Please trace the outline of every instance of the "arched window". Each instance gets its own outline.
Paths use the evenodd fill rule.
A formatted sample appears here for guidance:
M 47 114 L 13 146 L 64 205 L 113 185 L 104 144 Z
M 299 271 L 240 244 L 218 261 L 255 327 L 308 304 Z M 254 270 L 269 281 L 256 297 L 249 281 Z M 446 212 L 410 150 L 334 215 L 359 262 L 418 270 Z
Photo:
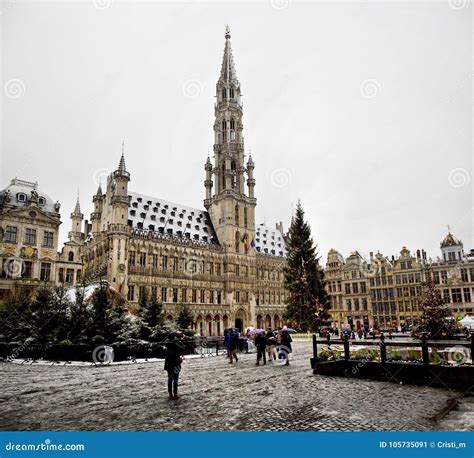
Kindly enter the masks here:
M 222 88 L 222 100 L 226 100 L 226 88 L 224 88 L 226 87 Z
M 227 140 L 227 124 L 226 120 L 223 120 L 222 123 L 222 127 L 223 141 L 226 142 Z
M 236 163 L 237 162 L 233 161 L 231 163 L 231 170 L 235 172 L 236 170 Z
M 230 121 L 230 128 L 231 130 L 235 130 L 235 121 L 236 120 L 232 119 Z
M 244 209 L 244 226 L 247 227 L 248 225 L 248 211 L 246 207 Z
M 231 119 L 230 122 L 230 140 L 231 142 L 235 142 L 236 135 L 235 134 L 235 123 L 234 119 Z
M 237 204 L 235 207 L 235 223 L 238 227 L 239 223 L 239 207 Z
M 74 261 L 74 254 L 71 250 L 68 254 L 68 261 L 72 261 L 70 262 Z
M 235 88 L 231 87 L 229 93 L 230 91 L 230 99 L 233 100 L 234 98 L 234 89 Z
M 235 249 L 236 253 L 239 253 L 240 249 L 240 233 L 237 231 L 235 235 Z

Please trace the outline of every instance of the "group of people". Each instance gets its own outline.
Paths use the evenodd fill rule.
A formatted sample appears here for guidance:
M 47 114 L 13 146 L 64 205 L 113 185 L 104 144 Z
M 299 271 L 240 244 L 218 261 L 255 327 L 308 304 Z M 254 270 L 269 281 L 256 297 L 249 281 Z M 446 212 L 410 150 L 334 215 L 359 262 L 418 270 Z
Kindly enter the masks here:
M 292 351 L 291 343 L 292 339 L 287 329 L 279 329 L 274 332 L 270 326 L 265 330 L 249 330 L 246 334 L 247 340 L 253 342 L 257 350 L 257 358 L 256 365 L 260 365 L 261 360 L 265 366 L 268 354 L 268 361 L 274 361 L 278 359 L 285 359 L 285 364 L 289 366 L 289 355 Z M 237 329 L 231 328 L 224 331 L 224 343 L 227 349 L 227 355 L 230 365 L 238 361 L 237 352 L 239 345 L 240 335 Z
M 292 339 L 289 331 L 285 328 L 274 331 L 270 327 L 265 330 L 261 329 L 246 333 L 247 341 L 252 341 L 257 349 L 257 356 L 256 365 L 260 365 L 261 360 L 266 366 L 268 354 L 268 361 L 285 360 L 284 365 L 289 365 L 289 355 L 292 351 Z M 168 375 L 168 392 L 170 401 L 179 399 L 178 390 L 178 381 L 181 370 L 181 366 L 185 353 L 184 334 L 178 331 L 170 334 L 166 341 L 166 354 L 164 368 Z M 237 355 L 241 337 L 239 331 L 233 327 L 224 331 L 224 343 L 226 347 L 229 364 L 237 363 L 239 359 Z

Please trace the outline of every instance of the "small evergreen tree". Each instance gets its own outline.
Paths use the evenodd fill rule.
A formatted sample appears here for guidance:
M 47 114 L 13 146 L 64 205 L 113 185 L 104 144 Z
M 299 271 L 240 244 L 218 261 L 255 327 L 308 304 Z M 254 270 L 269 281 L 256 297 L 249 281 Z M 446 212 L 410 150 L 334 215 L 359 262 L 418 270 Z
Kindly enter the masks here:
M 431 272 L 428 272 L 426 282 L 424 282 L 422 294 L 419 300 L 419 306 L 422 312 L 419 323 L 415 326 L 412 332 L 414 337 L 421 338 L 424 334 L 429 339 L 437 339 L 448 338 L 455 334 L 457 330 L 457 326 L 451 315 L 451 312 L 447 306 L 440 292 L 437 288 L 432 277 Z
M 183 303 L 178 306 L 178 314 L 176 320 L 177 325 L 180 329 L 185 330 L 190 329 L 194 320 L 194 316 L 187 304 Z
M 162 303 L 157 300 L 155 296 L 150 298 L 146 290 L 142 295 L 139 302 L 140 307 L 139 311 L 140 325 L 140 338 L 153 341 L 157 335 L 160 335 L 164 333 L 164 319 L 162 311 Z
M 93 293 L 91 297 L 92 311 L 92 322 L 88 333 L 89 341 L 94 344 L 109 344 L 129 338 L 130 323 L 127 318 L 127 309 L 124 298 L 116 292 L 112 291 L 106 283 L 101 282 L 99 286 Z
M 289 231 L 287 243 L 287 265 L 284 272 L 284 281 L 285 287 L 289 293 L 285 315 L 286 319 L 301 331 L 313 331 L 327 321 L 329 317 L 329 303 L 325 289 L 324 274 L 323 270 L 319 264 L 319 259 L 312 239 L 310 227 L 304 218 L 304 211 L 299 201 Z
M 92 324 L 92 315 L 87 303 L 85 300 L 85 285 L 76 286 L 75 300 L 70 303 L 67 312 L 67 328 L 65 338 L 65 340 L 74 343 L 88 343 L 88 331 Z

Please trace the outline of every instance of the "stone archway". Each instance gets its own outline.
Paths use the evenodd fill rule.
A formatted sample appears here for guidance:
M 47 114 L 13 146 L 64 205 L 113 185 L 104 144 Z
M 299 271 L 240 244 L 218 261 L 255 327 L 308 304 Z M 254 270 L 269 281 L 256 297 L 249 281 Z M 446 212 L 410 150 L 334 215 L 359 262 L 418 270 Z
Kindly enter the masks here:
M 263 328 L 263 319 L 262 315 L 258 314 L 256 320 L 257 318 L 257 322 L 256 327 L 259 329 Z
M 202 315 L 198 315 L 196 319 L 196 329 L 202 337 L 204 331 L 203 320 L 203 319 Z
M 265 327 L 267 328 L 272 326 L 272 320 L 270 315 L 268 313 L 265 318 Z
M 238 329 L 240 333 L 244 332 L 246 324 L 246 314 L 244 310 L 240 309 L 236 312 L 235 316 L 235 320 L 234 327 Z
M 281 321 L 279 315 L 276 314 L 274 317 L 274 328 L 276 329 L 280 327 L 281 327 Z
M 205 331 L 207 336 L 212 336 L 212 329 L 213 321 L 211 315 L 207 315 L 206 318 L 206 326 Z
M 221 319 L 219 314 L 216 314 L 214 318 L 214 323 L 215 323 L 214 327 L 215 333 L 217 336 L 221 336 L 222 334 L 221 323 Z

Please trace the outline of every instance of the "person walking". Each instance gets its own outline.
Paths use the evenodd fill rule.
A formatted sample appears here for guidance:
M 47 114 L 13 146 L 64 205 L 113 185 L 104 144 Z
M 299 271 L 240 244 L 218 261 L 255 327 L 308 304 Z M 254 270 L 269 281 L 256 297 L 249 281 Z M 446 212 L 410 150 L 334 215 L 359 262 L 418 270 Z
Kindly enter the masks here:
M 169 334 L 169 339 L 166 343 L 166 352 L 164 370 L 166 370 L 168 374 L 168 391 L 170 400 L 175 400 L 179 399 L 178 390 L 178 381 L 181 370 L 181 365 L 183 358 L 185 348 L 183 342 L 182 344 L 183 337 L 181 333 L 178 332 Z
M 230 358 L 229 364 L 233 364 L 233 363 L 234 358 L 236 363 L 238 362 L 237 352 L 237 349 L 239 341 L 239 334 L 236 329 L 231 329 L 228 336 L 228 348 L 229 360 Z
M 276 353 L 275 351 L 277 342 L 276 339 L 274 332 L 273 332 L 271 327 L 269 327 L 265 336 L 266 340 L 266 347 L 269 361 L 273 361 L 276 360 Z
M 292 344 L 291 346 L 292 340 L 291 336 L 289 333 L 286 329 L 282 329 L 280 340 L 279 357 L 282 353 L 286 360 L 285 365 L 289 366 L 289 355 L 292 351 Z
M 263 357 L 263 364 L 266 365 L 266 339 L 265 332 L 263 331 L 259 331 L 261 332 L 258 332 L 255 338 L 255 342 L 257 349 L 257 360 L 256 365 L 260 365 L 260 361 Z

